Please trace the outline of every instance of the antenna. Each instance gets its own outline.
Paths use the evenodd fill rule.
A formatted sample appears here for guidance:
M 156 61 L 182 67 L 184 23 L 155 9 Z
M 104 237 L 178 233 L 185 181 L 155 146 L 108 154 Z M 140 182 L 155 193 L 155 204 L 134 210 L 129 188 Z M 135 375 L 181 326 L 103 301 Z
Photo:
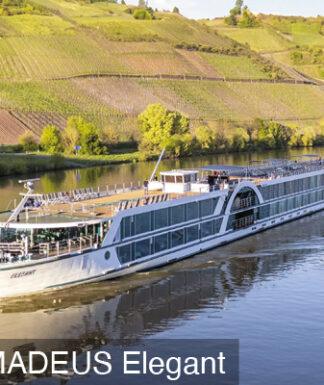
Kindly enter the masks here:
M 153 172 L 150 179 L 149 178 L 149 182 L 152 182 L 154 178 L 161 161 L 162 161 L 162 159 L 165 153 L 166 149 L 167 148 L 163 148 L 163 149 L 157 162 Z

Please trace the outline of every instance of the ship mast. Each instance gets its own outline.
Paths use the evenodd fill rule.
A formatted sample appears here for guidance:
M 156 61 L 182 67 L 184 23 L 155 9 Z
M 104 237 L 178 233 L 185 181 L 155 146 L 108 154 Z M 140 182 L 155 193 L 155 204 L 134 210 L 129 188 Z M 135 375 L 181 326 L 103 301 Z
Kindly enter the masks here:
M 34 182 L 41 180 L 38 178 L 34 178 L 36 179 L 20 180 L 19 179 L 19 183 L 24 183 L 24 187 L 28 190 L 26 194 L 25 193 L 22 199 L 9 218 L 6 223 L 6 227 L 11 222 L 16 221 L 20 213 L 24 208 L 26 203 L 28 200 L 32 195 L 34 191 Z

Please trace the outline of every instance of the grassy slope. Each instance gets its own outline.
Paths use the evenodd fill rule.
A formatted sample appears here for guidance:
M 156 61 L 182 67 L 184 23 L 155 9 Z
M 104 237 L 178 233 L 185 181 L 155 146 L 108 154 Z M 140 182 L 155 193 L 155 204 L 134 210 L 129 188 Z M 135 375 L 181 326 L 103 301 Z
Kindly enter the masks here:
M 222 35 L 227 36 L 243 44 L 248 44 L 252 49 L 262 53 L 272 54 L 273 59 L 284 64 L 294 68 L 298 71 L 313 78 L 324 78 L 324 55 L 321 63 L 314 63 L 310 57 L 309 50 L 314 49 L 324 49 L 324 28 L 322 24 L 323 20 L 318 18 L 310 18 L 306 19 L 299 17 L 280 17 L 263 15 L 259 17 L 261 24 L 260 28 L 248 29 L 243 29 L 236 27 L 231 28 L 225 25 L 224 21 L 220 19 L 212 20 L 202 20 L 201 23 L 205 24 L 217 31 Z M 290 58 L 290 52 L 297 50 L 303 52 L 304 60 L 300 63 L 296 64 Z
M 273 52 L 282 51 L 287 49 L 292 45 L 288 42 L 271 30 L 267 28 L 255 28 L 251 29 L 231 28 L 221 28 L 219 32 L 237 41 L 242 44 L 249 44 L 250 48 L 258 52 Z

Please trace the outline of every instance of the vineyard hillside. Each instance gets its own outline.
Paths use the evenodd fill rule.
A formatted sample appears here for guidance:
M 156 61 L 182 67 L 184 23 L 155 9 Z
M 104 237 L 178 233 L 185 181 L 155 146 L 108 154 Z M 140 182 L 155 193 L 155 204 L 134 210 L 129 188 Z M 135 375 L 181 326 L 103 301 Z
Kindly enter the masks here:
M 311 49 L 324 47 L 321 25 L 317 20 L 281 20 L 263 15 L 258 16 L 260 23 L 257 28 L 231 28 L 221 19 L 194 21 L 176 13 L 152 11 L 152 20 L 136 20 L 133 15 L 136 7 L 109 2 L 82 2 L 74 0 L 22 0 L 18 9 L 8 0 L 8 5 L 0 10 L 0 144 L 18 143 L 18 136 L 27 131 L 40 138 L 43 127 L 50 124 L 63 129 L 69 116 L 79 115 L 96 124 L 104 141 L 139 141 L 140 134 L 137 124 L 137 116 L 150 104 L 159 102 L 171 109 L 176 109 L 190 117 L 193 126 L 205 121 L 232 120 L 238 124 L 259 118 L 293 122 L 315 126 L 323 118 L 324 104 L 323 92 L 317 81 L 321 64 L 307 63 L 314 55 Z M 296 64 L 291 62 L 291 53 L 298 44 L 307 44 L 302 50 L 304 62 Z M 306 78 L 301 80 L 296 71 L 305 72 Z

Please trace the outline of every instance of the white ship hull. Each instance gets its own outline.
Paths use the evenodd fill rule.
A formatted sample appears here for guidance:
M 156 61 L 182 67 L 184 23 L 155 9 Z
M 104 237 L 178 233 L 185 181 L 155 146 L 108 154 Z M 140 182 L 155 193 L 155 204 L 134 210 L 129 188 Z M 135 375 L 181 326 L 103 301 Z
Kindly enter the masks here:
M 233 232 L 219 234 L 217 237 L 213 236 L 209 239 L 194 245 L 187 245 L 162 256 L 150 257 L 143 261 L 132 266 L 127 266 L 121 267 L 117 259 L 115 248 L 111 247 L 94 250 L 74 256 L 65 258 L 49 258 L 45 261 L 31 263 L 26 261 L 26 262 L 17 263 L 13 266 L 0 269 L 0 291 L 1 297 L 7 297 L 24 295 L 39 292 L 51 290 L 55 290 L 86 283 L 97 282 L 116 278 L 141 271 L 148 270 L 184 259 L 213 248 L 259 232 L 302 217 L 324 209 L 324 202 L 299 210 L 272 217 L 267 220 L 256 223 L 247 228 Z M 114 258 L 116 263 L 113 265 L 111 259 L 105 260 L 104 256 L 108 249 Z

